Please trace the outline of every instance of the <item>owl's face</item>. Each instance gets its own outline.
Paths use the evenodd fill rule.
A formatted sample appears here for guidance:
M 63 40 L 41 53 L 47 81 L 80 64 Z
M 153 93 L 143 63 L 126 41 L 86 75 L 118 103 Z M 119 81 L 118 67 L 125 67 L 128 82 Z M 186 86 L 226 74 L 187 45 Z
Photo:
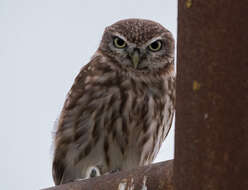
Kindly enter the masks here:
M 118 22 L 106 28 L 100 45 L 99 50 L 113 60 L 115 64 L 117 64 L 123 68 L 134 71 L 152 71 L 164 68 L 173 63 L 174 57 L 174 41 L 171 33 L 159 24 L 152 21 L 140 19 L 126 19 Z

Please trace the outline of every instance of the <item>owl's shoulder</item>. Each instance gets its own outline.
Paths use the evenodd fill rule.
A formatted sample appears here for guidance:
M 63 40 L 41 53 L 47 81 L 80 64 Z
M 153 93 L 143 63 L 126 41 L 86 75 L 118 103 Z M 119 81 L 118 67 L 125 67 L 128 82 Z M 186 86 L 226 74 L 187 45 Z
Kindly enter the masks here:
M 106 58 L 101 54 L 97 52 L 93 56 L 88 64 L 84 65 L 76 77 L 72 86 L 70 90 L 67 95 L 67 98 L 64 107 L 64 109 L 69 109 L 71 108 L 77 103 L 78 99 L 89 91 L 93 91 L 94 89 L 100 85 L 107 85 L 104 83 L 108 83 L 111 82 L 114 77 L 116 77 L 115 72 L 112 72 L 113 68 L 108 64 Z

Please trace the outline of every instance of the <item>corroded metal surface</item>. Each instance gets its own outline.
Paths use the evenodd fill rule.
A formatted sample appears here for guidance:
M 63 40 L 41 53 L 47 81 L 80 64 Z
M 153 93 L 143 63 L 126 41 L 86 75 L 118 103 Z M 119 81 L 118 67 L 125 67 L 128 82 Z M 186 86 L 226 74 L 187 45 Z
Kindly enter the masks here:
M 53 187 L 46 189 L 47 190 L 173 190 L 172 184 L 172 180 L 173 162 L 172 160 L 163 162 L 143 167 L 138 168 L 130 171 L 124 172 L 118 172 L 113 174 L 105 175 L 98 177 L 92 178 L 89 180 L 84 180 Z
M 177 108 L 175 147 L 175 188 L 178 190 L 204 190 L 208 189 L 215 190 L 243 190 L 248 189 L 248 34 L 248 1 L 224 0 L 205 1 L 203 0 L 179 0 L 178 46 L 177 85 Z

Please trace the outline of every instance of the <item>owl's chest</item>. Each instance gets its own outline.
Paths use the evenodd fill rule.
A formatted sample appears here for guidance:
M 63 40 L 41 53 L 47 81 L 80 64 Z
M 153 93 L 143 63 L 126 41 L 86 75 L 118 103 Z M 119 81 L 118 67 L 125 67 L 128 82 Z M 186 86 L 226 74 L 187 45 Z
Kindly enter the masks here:
M 163 83 L 155 83 L 151 84 L 151 83 L 140 82 L 140 81 L 136 82 L 132 80 L 124 80 L 117 85 L 113 86 L 108 89 L 108 94 L 112 94 L 111 97 L 110 106 L 114 107 L 114 110 L 119 114 L 124 117 L 129 117 L 130 119 L 135 118 L 143 119 L 154 118 L 161 112 L 163 111 L 165 102 L 165 93 L 163 87 Z
M 152 82 L 139 81 L 131 79 L 116 78 L 116 77 L 111 80 L 103 80 L 101 76 L 97 78 L 94 78 L 94 82 L 90 83 L 86 87 L 83 95 L 79 100 L 83 106 L 83 116 L 88 119 L 89 114 L 94 122 L 97 118 L 103 126 L 122 123 L 124 125 L 132 123 L 141 120 L 147 123 L 152 123 L 153 119 L 158 121 L 162 119 L 165 108 L 166 100 L 166 94 L 165 85 L 163 80 Z

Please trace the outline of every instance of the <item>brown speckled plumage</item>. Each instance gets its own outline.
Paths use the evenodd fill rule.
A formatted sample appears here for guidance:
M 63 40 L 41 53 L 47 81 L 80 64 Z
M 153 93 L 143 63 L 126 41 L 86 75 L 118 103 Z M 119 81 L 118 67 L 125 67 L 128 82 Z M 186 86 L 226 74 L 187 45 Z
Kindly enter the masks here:
M 76 179 L 88 177 L 87 175 L 89 167 L 97 167 L 102 174 L 115 170 L 128 170 L 140 166 L 150 164 L 154 159 L 171 126 L 172 119 L 174 112 L 175 93 L 174 74 L 174 41 L 170 32 L 159 24 L 152 21 L 139 19 L 129 19 L 120 21 L 106 28 L 100 46 L 89 63 L 82 68 L 75 81 L 69 93 L 60 116 L 55 138 L 55 148 L 53 166 L 53 175 L 55 184 L 67 183 Z M 121 49 L 114 47 L 113 40 L 116 36 L 124 40 L 127 44 L 125 48 Z M 157 40 L 163 43 L 160 50 L 155 52 L 150 51 L 147 46 Z M 136 69 L 131 58 L 136 50 L 139 62 Z

